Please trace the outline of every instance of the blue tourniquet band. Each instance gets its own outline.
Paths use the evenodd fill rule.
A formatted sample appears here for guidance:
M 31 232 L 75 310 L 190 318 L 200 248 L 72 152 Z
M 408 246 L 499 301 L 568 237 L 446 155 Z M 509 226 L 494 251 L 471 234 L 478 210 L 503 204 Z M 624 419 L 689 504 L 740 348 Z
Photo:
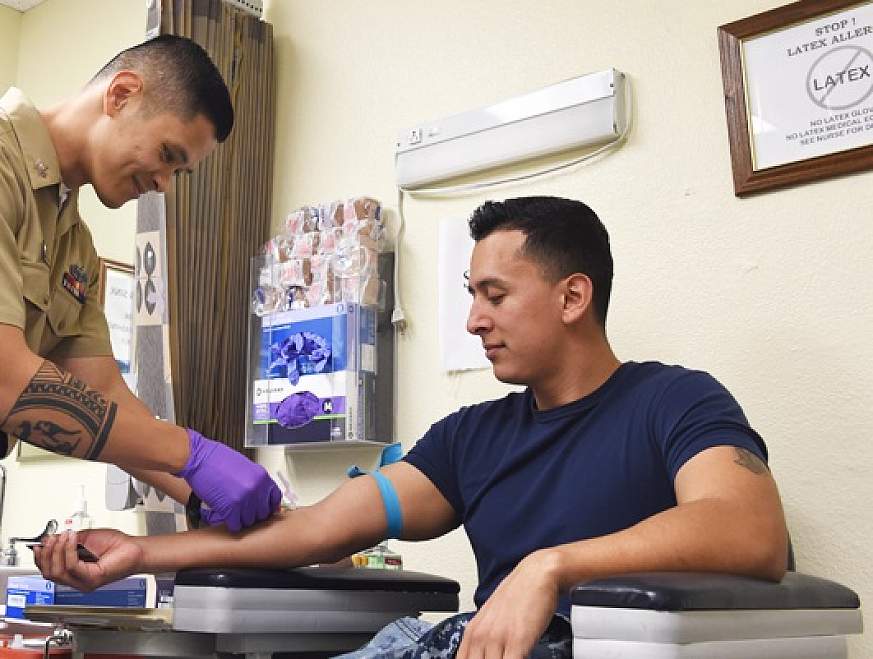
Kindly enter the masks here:
M 387 519 L 387 537 L 392 538 L 399 539 L 402 533 L 403 522 L 402 521 L 402 514 L 398 497 L 393 485 L 388 478 L 377 470 L 375 470 L 369 473 L 375 479 L 383 501 Z

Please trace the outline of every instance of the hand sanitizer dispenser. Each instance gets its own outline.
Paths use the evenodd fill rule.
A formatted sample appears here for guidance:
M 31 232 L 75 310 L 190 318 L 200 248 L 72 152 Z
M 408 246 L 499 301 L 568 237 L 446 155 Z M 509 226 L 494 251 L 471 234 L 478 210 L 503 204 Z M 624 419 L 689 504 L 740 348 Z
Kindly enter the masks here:
M 88 514 L 84 490 L 84 484 L 79 484 L 75 486 L 77 490 L 76 504 L 73 511 L 64 521 L 64 530 L 69 530 L 78 531 L 92 528 L 93 524 L 93 520 Z

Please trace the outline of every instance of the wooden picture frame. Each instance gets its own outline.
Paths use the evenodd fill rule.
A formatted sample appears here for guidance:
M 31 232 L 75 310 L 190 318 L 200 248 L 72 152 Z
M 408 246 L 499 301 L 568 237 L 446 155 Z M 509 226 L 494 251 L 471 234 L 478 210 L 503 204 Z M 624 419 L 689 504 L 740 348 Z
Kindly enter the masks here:
M 873 0 L 803 0 L 718 27 L 718 37 L 735 195 L 739 196 L 873 168 Z
M 100 302 L 103 307 L 109 329 L 113 353 L 122 373 L 130 373 L 133 321 L 134 269 L 133 265 L 100 257 Z

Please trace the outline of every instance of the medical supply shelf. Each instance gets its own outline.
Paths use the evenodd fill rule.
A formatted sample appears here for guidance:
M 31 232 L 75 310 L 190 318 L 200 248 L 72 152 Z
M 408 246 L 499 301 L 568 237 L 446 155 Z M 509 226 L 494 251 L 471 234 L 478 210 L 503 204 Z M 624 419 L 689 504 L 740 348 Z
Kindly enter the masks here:
M 284 445 L 284 449 L 286 453 L 317 453 L 322 452 L 327 453 L 352 449 L 372 449 L 383 450 L 388 443 L 383 441 L 373 440 L 343 440 L 341 441 L 319 442 L 304 442 Z

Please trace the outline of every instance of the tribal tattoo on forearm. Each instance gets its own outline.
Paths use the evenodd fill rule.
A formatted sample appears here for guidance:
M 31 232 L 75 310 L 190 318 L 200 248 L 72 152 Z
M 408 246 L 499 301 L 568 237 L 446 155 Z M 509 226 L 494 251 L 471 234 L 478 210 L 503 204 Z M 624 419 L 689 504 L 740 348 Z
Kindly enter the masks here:
M 55 453 L 91 460 L 98 460 L 107 441 L 116 417 L 117 406 L 114 402 L 108 401 L 98 392 L 50 362 L 46 360 L 39 369 L 14 405 L 1 429 L 26 442 Z

